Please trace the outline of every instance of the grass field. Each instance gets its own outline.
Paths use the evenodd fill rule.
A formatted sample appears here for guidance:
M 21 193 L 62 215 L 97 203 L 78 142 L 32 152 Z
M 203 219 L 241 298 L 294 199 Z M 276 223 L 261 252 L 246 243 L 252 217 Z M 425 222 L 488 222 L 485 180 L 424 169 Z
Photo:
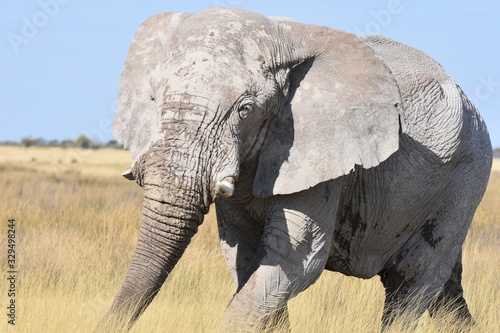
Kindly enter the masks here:
M 0 296 L 1 307 L 0 332 L 92 332 L 117 292 L 127 270 L 136 239 L 143 191 L 133 182 L 128 182 L 119 175 L 130 166 L 128 152 L 113 150 L 86 151 L 73 149 L 0 147 L 0 187 L 1 191 L 0 256 L 1 269 Z M 213 209 L 183 257 L 167 281 L 159 295 L 133 328 L 131 332 L 216 332 L 221 316 L 235 289 L 224 262 L 219 246 Z M 290 308 L 293 332 L 378 332 L 383 302 L 383 288 L 378 278 L 367 280 L 345 277 L 337 273 L 325 272 L 315 285 L 291 301 Z M 497 162 L 486 195 L 477 212 L 464 247 L 464 285 L 466 298 L 478 324 L 471 332 L 500 332 L 500 167 Z M 8 248 L 8 218 L 16 219 L 16 263 L 15 298 L 7 296 L 10 286 L 7 262 Z M 453 332 L 452 319 L 444 314 L 438 321 L 432 321 L 425 315 L 419 322 L 416 332 Z M 15 299 L 16 313 L 15 326 L 8 324 L 7 307 L 11 299 Z M 399 332 L 402 328 L 395 326 L 390 332 Z

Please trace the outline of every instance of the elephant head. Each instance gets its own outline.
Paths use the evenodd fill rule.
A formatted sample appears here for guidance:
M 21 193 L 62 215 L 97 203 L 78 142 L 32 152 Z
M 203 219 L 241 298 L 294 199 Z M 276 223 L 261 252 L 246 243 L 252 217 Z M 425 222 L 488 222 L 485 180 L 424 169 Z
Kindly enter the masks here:
M 121 81 L 117 114 L 114 122 L 115 136 L 131 153 L 134 163 L 128 176 L 144 187 L 144 202 L 138 242 L 126 279 L 110 311 L 112 315 L 128 309 L 135 319 L 153 298 L 187 246 L 213 201 L 261 198 L 298 192 L 320 183 L 349 173 L 356 164 L 368 168 L 378 165 L 398 149 L 399 135 L 398 106 L 401 102 L 398 88 L 390 71 L 362 41 L 348 33 L 328 28 L 272 19 L 240 9 L 214 8 L 195 13 L 165 13 L 152 17 L 140 27 L 131 45 Z

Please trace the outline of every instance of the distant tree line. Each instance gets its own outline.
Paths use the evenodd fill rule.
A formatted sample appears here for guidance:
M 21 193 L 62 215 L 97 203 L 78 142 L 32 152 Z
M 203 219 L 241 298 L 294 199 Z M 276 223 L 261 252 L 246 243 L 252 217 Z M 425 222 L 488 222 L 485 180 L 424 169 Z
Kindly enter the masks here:
M 77 148 L 92 149 L 107 148 L 122 149 L 124 145 L 122 145 L 115 140 L 110 140 L 106 143 L 90 139 L 84 135 L 80 135 L 76 140 L 69 139 L 61 140 L 46 140 L 42 138 L 23 137 L 20 142 L 12 141 L 0 141 L 0 145 L 7 146 L 39 147 L 48 147 Z
M 8 146 L 39 147 L 53 147 L 72 148 L 70 147 L 89 149 L 109 148 L 118 149 L 123 149 L 123 145 L 119 143 L 115 140 L 110 140 L 105 143 L 98 141 L 90 139 L 84 135 L 80 135 L 76 140 L 69 139 L 61 140 L 46 140 L 42 138 L 23 137 L 20 142 L 10 141 L 0 141 L 0 146 Z M 500 148 L 494 148 L 493 151 L 493 158 L 500 158 Z

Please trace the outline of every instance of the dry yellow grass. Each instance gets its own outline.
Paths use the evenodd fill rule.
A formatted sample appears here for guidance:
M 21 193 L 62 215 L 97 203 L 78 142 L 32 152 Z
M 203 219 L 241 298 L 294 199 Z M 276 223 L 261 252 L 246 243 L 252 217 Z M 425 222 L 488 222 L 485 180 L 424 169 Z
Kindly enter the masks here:
M 128 153 L 122 150 L 108 149 L 101 149 L 95 150 L 75 148 L 68 148 L 64 149 L 56 147 L 12 147 L 4 146 L 0 148 L 0 165 L 13 169 L 20 168 L 37 172 L 42 171 L 50 174 L 57 175 L 71 173 L 78 175 L 97 177 L 115 177 L 118 181 L 120 173 L 129 168 L 132 161 Z
M 0 289 L 2 313 L 6 313 L 8 281 L 4 278 L 7 274 L 7 219 L 16 218 L 17 236 L 16 326 L 9 325 L 5 314 L 0 317 L 0 332 L 91 332 L 109 306 L 123 279 L 135 244 L 140 214 L 142 191 L 135 183 L 126 181 L 119 174 L 131 164 L 127 152 L 112 150 L 85 151 L 57 149 L 0 147 L 1 222 L 0 227 L 1 274 Z M 178 332 L 216 332 L 221 316 L 235 289 L 227 270 L 219 248 L 215 219 L 212 211 L 156 299 L 132 329 L 134 333 L 171 331 Z M 315 285 L 291 301 L 290 308 L 293 332 L 379 332 L 383 299 L 383 288 L 377 278 L 366 281 L 326 271 Z M 486 195 L 476 215 L 464 248 L 464 289 L 472 312 L 479 324 L 471 332 L 500 332 L 500 225 L 497 221 L 500 214 L 500 173 L 493 173 Z M 431 322 L 426 315 L 419 322 L 416 332 L 452 332 L 451 318 L 444 315 L 438 322 Z M 391 332 L 401 332 L 401 327 L 394 327 Z

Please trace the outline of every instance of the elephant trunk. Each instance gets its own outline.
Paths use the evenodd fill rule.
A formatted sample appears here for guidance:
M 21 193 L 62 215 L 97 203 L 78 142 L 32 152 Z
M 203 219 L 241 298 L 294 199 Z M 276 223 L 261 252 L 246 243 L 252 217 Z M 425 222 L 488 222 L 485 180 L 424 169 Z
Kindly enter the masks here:
M 192 237 L 196 232 L 215 197 L 219 195 L 226 197 L 233 195 L 235 178 L 238 173 L 238 147 L 230 140 L 223 140 L 219 131 L 213 127 L 217 123 L 213 118 L 216 113 L 208 105 L 208 100 L 184 94 L 169 96 L 170 102 L 162 104 L 162 129 L 163 137 L 149 146 L 147 151 L 140 156 L 133 165 L 132 169 L 124 173 L 125 178 L 136 180 L 144 189 L 144 201 L 138 241 L 127 276 L 112 306 L 100 326 L 99 331 L 111 331 L 119 324 L 129 325 L 146 309 L 184 252 Z
M 201 188 L 198 179 L 191 178 L 185 175 L 181 178 L 175 178 L 172 169 L 179 169 L 179 166 L 165 166 L 165 152 L 157 154 L 153 153 L 148 154 L 148 160 L 141 163 L 142 172 L 140 176 L 144 191 L 144 200 L 138 240 L 126 278 L 111 308 L 108 312 L 100 326 L 99 331 L 108 331 L 112 329 L 116 329 L 117 325 L 129 325 L 136 320 L 151 302 L 178 261 L 203 220 L 203 216 L 207 213 L 209 199 Z M 157 155 L 157 159 L 151 157 Z

